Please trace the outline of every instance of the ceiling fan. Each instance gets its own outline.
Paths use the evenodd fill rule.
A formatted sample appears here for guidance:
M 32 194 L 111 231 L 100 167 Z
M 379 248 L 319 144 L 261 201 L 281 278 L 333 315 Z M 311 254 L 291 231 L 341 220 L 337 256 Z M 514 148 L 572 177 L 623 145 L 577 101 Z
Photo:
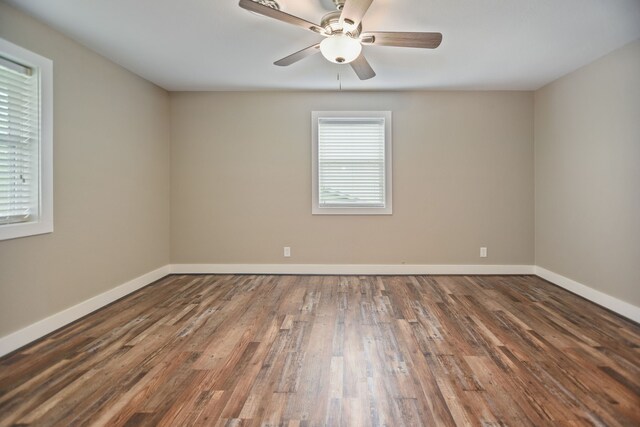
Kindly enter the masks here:
M 361 80 L 370 79 L 376 75 L 362 52 L 362 45 L 369 45 L 424 48 L 434 49 L 438 47 L 442 40 L 442 34 L 430 32 L 363 32 L 361 20 L 369 8 L 373 0 L 332 0 L 336 6 L 337 10 L 324 15 L 319 25 L 281 11 L 275 0 L 239 0 L 239 6 L 247 10 L 294 25 L 304 28 L 325 37 L 320 43 L 308 47 L 279 60 L 273 64 L 280 66 L 287 66 L 320 51 L 327 60 L 339 64 L 350 64 L 357 75 Z

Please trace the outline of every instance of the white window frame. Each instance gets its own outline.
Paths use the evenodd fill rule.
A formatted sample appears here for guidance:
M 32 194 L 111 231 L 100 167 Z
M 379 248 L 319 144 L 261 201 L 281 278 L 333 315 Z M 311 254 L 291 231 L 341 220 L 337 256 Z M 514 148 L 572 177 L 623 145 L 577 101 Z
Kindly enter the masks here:
M 34 213 L 32 220 L 25 222 L 0 225 L 0 240 L 5 240 L 53 232 L 53 62 L 49 59 L 16 45 L 0 37 L 0 56 L 33 69 L 39 79 L 40 127 L 38 149 L 39 153 L 38 212 Z
M 392 115 L 391 111 L 312 111 L 312 215 L 392 215 Z M 320 206 L 319 199 L 318 132 L 318 123 L 320 118 L 383 118 L 385 123 L 385 202 L 383 207 L 328 207 Z

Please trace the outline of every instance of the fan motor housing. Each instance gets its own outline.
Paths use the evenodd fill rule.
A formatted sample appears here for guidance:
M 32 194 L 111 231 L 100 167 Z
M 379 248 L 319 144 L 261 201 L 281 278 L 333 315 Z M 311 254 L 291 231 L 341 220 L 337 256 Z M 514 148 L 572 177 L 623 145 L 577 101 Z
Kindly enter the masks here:
M 322 27 L 325 29 L 327 35 L 335 34 L 344 32 L 344 28 L 340 23 L 341 10 L 330 12 L 323 16 L 320 25 Z M 352 37 L 357 38 L 360 34 L 362 30 L 362 26 L 360 23 L 355 30 L 349 31 L 349 33 Z

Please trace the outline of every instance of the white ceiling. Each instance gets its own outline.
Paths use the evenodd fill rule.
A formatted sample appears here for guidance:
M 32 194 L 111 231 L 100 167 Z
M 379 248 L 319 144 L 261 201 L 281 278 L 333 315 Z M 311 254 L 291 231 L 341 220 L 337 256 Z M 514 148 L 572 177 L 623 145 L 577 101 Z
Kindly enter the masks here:
M 273 66 L 274 61 L 323 39 L 309 31 L 248 12 L 238 7 L 236 0 L 6 0 L 11 4 L 27 12 L 133 72 L 169 90 L 337 89 L 339 73 L 343 89 L 362 90 L 419 89 L 481 89 L 532 90 L 582 66 L 629 42 L 640 38 L 640 0 L 375 0 L 363 21 L 364 30 L 393 31 L 435 31 L 443 33 L 443 42 L 437 50 L 368 46 L 363 49 L 377 76 L 369 81 L 359 81 L 349 66 L 329 63 L 319 54 L 287 67 Z M 318 24 L 323 14 L 332 10 L 330 0 L 279 0 L 282 10 Z

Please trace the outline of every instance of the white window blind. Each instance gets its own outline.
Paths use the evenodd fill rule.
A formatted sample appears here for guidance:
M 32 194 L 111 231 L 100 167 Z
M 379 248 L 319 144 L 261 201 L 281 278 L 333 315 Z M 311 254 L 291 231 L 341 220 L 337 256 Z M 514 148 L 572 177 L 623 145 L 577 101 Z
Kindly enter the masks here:
M 318 144 L 317 148 L 318 174 L 318 207 L 356 207 L 385 208 L 385 175 L 386 171 L 385 154 L 385 117 L 327 117 L 318 119 Z
M 39 97 L 38 78 L 30 68 L 4 58 L 0 57 L 0 225 L 30 221 L 33 215 L 38 215 L 39 127 Z

